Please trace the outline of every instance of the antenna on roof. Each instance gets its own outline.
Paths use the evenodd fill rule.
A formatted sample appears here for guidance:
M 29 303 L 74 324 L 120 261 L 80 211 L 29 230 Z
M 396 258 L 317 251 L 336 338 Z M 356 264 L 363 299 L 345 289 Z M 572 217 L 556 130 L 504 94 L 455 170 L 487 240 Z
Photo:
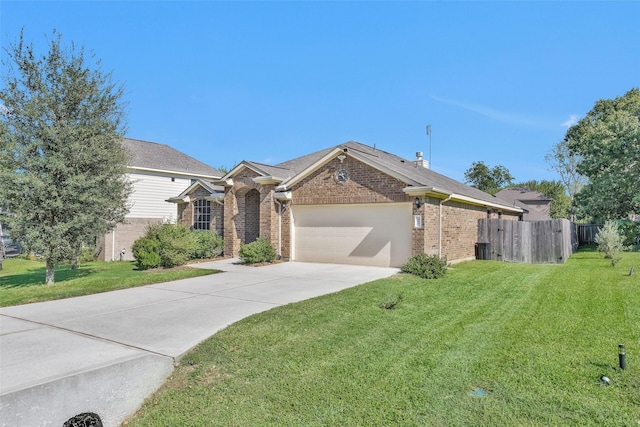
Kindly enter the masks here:
M 427 125 L 426 126 L 426 135 L 430 136 L 429 137 L 429 168 L 432 168 L 431 149 L 432 146 L 431 141 L 431 133 L 432 135 L 431 129 L 431 125 L 429 124 Z

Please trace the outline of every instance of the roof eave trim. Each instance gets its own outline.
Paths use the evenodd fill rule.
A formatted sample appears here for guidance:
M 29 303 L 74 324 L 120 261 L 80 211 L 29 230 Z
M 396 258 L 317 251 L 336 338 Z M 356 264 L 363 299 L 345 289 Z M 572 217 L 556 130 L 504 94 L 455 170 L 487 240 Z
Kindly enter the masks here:
M 272 176 L 263 176 L 259 177 L 252 178 L 255 183 L 263 185 L 280 184 L 285 179 L 281 178 Z
M 349 148 L 344 146 L 338 146 L 306 168 L 277 187 L 277 190 L 284 190 L 290 188 L 339 155 L 347 155 L 360 161 L 368 165 L 409 185 L 419 185 L 419 183 L 396 171 L 376 162 L 372 161 L 365 156 L 361 155 L 355 150 L 349 150 Z
M 407 187 L 402 190 L 409 196 L 428 196 L 440 198 L 446 198 L 450 197 L 450 200 L 456 201 L 460 201 L 475 205 L 484 206 L 516 213 L 523 213 L 523 209 L 521 208 L 487 201 L 471 197 L 449 192 L 445 190 L 430 186 L 427 187 L 424 186 L 420 187 Z
M 218 179 L 222 176 L 214 175 L 210 175 L 199 173 L 195 173 L 183 172 L 167 170 L 130 166 L 126 167 L 133 173 L 133 171 L 152 172 L 157 173 L 161 173 L 169 175 L 177 175 L 189 177 L 194 177 L 212 179 Z
M 173 197 L 165 200 L 166 202 L 179 204 L 183 204 L 191 202 L 190 201 L 190 197 L 188 196 L 184 196 L 186 197 Z
M 247 168 L 257 173 L 262 176 L 268 175 L 263 171 L 256 167 L 252 164 L 245 160 L 244 160 L 236 166 L 223 176 L 220 178 L 222 181 L 226 181 L 231 180 L 233 176 L 239 172 L 244 168 Z
M 445 198 L 453 195 L 453 193 L 447 191 L 436 187 L 430 186 L 411 186 L 403 188 L 403 192 L 410 196 L 426 196 L 441 197 Z

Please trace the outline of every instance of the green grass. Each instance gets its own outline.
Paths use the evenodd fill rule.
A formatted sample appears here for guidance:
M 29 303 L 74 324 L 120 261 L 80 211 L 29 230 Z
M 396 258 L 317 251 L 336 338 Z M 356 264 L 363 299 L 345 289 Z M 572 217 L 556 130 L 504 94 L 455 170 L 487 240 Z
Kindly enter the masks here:
M 185 356 L 163 388 L 149 399 L 127 426 L 462 426 L 549 426 L 553 425 L 636 426 L 640 424 L 640 274 L 627 276 L 632 265 L 640 266 L 640 253 L 626 254 L 615 269 L 596 252 L 580 252 L 563 265 L 526 265 L 481 261 L 459 264 L 442 279 L 428 281 L 408 275 L 400 275 L 255 315 L 226 328 Z M 617 344 L 626 343 L 628 363 L 626 371 L 618 369 Z M 380 309 L 380 305 L 392 299 L 399 302 L 391 309 Z M 487 397 L 471 396 L 476 387 L 487 391 Z M 599 383 L 601 374 L 612 378 L 609 387 Z
M 45 285 L 45 262 L 32 261 L 16 258 L 4 260 L 0 274 L 0 307 L 59 299 L 102 292 L 205 275 L 217 272 L 216 270 L 197 269 L 188 267 L 170 270 L 153 270 L 141 271 L 137 270 L 133 262 L 92 262 L 83 264 L 76 270 L 72 270 L 67 266 L 61 266 L 55 269 L 55 283 L 51 285 Z

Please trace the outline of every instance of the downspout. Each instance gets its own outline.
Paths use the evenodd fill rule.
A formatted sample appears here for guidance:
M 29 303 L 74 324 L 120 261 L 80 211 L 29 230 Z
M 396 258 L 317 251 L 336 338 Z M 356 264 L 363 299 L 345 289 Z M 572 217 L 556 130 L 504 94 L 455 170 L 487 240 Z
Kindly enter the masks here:
M 446 199 L 441 200 L 439 203 L 439 249 L 438 254 L 439 258 L 442 258 L 442 205 L 453 197 L 453 195 L 449 195 Z
M 281 250 L 281 222 L 282 206 L 282 202 L 281 202 L 274 197 L 274 201 L 278 204 L 278 245 L 277 254 L 280 259 L 282 257 Z

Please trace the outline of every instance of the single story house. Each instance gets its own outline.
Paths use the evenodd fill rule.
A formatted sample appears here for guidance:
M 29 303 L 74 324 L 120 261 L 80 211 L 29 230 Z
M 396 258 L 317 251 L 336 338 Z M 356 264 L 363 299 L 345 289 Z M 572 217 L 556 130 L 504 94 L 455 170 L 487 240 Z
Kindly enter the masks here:
M 183 192 L 167 200 L 178 204 L 178 220 L 193 227 L 218 230 L 224 237 L 226 256 L 238 256 L 241 243 L 250 243 L 260 237 L 267 237 L 282 258 L 297 261 L 337 263 L 400 267 L 412 256 L 419 253 L 436 254 L 453 262 L 474 259 L 478 218 L 522 219 L 523 209 L 426 168 L 421 156 L 416 160 L 407 160 L 374 147 L 351 141 L 274 165 L 243 161 L 217 181 L 197 180 Z
M 99 259 L 107 261 L 120 260 L 133 260 L 131 248 L 134 241 L 145 234 L 148 225 L 160 223 L 173 223 L 177 221 L 175 204 L 167 203 L 166 199 L 184 190 L 200 179 L 212 180 L 221 178 L 223 173 L 167 145 L 125 138 L 122 142 L 129 154 L 127 178 L 133 183 L 133 191 L 128 200 L 130 210 L 123 224 L 100 238 L 100 252 Z
M 544 195 L 527 187 L 509 187 L 499 191 L 495 196 L 510 203 L 511 204 L 523 208 L 524 212 L 523 221 L 543 221 L 551 219 L 551 206 L 552 198 Z

